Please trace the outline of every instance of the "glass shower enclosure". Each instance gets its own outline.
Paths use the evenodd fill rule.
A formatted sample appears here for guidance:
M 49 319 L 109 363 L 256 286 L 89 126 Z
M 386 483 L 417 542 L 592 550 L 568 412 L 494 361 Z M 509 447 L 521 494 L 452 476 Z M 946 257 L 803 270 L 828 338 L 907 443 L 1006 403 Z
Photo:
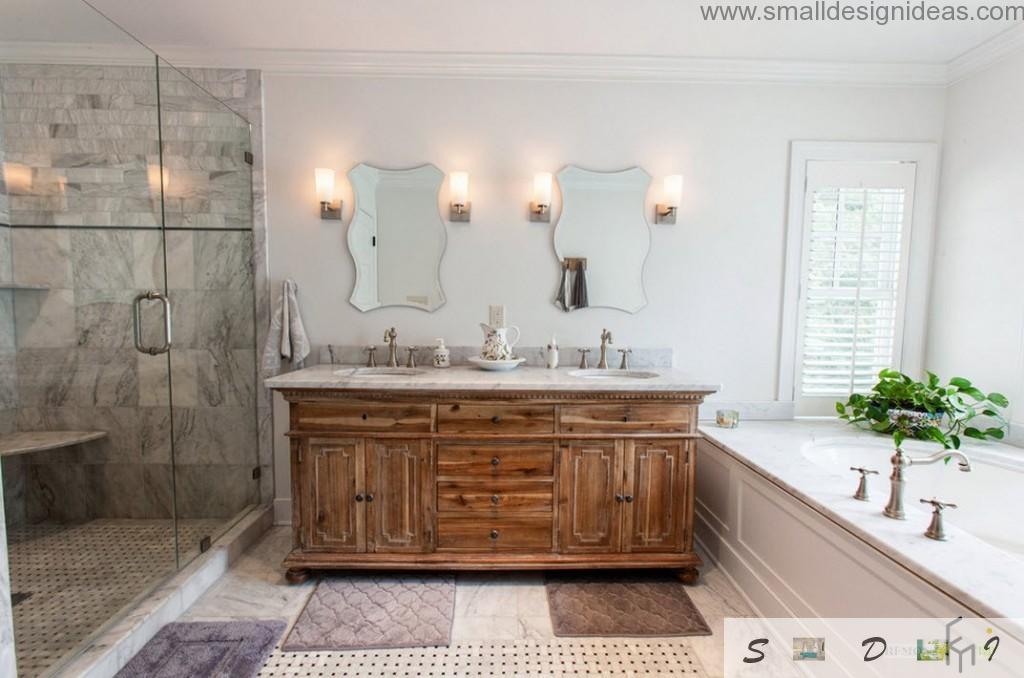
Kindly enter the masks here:
M 161 581 L 196 557 L 260 500 L 259 485 L 251 131 L 248 121 L 230 105 L 248 92 L 245 71 L 177 70 L 78 0 L 49 0 L 0 8 L 0 256 L 0 443 L 4 515 L 19 676 L 50 674 Z M 36 37 L 50 36 L 51 55 Z M 65 43 L 52 44 L 52 35 L 65 35 Z

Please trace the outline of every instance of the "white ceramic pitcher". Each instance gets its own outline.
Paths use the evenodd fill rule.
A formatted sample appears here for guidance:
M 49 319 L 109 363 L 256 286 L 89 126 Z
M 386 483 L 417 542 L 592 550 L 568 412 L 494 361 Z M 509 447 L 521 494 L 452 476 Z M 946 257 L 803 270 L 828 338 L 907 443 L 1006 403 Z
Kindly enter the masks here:
M 479 323 L 485 335 L 484 343 L 481 352 L 481 357 L 486 360 L 509 360 L 513 358 L 513 348 L 520 338 L 520 329 L 516 326 L 494 328 L 484 323 Z M 510 340 L 508 335 L 510 331 L 514 331 L 516 337 Z

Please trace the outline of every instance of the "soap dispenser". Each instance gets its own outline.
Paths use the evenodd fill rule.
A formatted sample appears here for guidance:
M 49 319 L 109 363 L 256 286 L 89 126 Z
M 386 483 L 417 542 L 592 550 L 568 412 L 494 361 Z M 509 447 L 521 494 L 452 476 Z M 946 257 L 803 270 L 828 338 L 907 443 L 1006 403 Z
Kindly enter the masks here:
M 559 359 L 559 352 L 556 337 L 553 335 L 550 342 L 546 348 L 546 364 L 549 369 L 554 369 L 558 367 Z
M 436 368 L 446 368 L 450 367 L 450 351 L 445 345 L 444 338 L 436 338 L 437 345 L 433 353 L 433 366 Z

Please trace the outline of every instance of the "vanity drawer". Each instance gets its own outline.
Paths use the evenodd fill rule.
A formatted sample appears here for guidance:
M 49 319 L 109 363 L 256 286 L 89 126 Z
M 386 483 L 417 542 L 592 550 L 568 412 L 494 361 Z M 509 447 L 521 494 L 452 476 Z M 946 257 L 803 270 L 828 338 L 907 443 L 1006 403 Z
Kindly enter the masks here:
M 524 480 L 517 481 L 511 480 L 492 481 L 470 480 L 456 480 L 452 481 L 438 481 L 437 486 L 437 511 L 442 511 L 551 512 L 553 507 L 553 486 L 551 482 Z
M 526 549 L 550 551 L 553 547 L 553 532 L 552 517 L 548 515 L 507 517 L 501 518 L 485 518 L 477 516 L 449 516 L 439 515 L 437 519 L 437 550 L 457 550 L 492 551 Z
M 430 404 L 378 404 L 355 402 L 298 402 L 293 405 L 291 417 L 291 428 L 298 430 L 331 431 L 425 432 L 430 432 L 432 428 L 432 413 Z
M 554 408 L 550 405 L 496 405 L 455 403 L 438 405 L 438 432 L 443 433 L 554 433 Z
M 597 405 L 570 405 L 562 406 L 560 420 L 561 431 L 569 433 L 600 432 L 609 432 L 691 433 L 694 428 L 695 407 L 687 405 L 661 404 L 599 404 Z
M 552 444 L 538 444 L 440 443 L 437 449 L 437 476 L 479 476 L 509 478 L 549 478 L 553 475 L 554 463 L 554 452 Z

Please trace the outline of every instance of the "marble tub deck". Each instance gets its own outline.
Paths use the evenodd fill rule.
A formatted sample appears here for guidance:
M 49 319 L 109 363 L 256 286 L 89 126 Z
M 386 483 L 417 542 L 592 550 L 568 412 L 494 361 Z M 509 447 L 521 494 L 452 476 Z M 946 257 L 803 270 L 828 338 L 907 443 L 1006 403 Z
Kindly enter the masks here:
M 657 373 L 657 378 L 589 378 L 570 375 L 576 368 L 560 368 L 552 370 L 546 368 L 523 366 L 507 372 L 492 372 L 469 366 L 454 366 L 443 370 L 424 366 L 421 373 L 413 376 L 360 376 L 356 374 L 357 366 L 324 364 L 310 367 L 267 379 L 264 385 L 274 389 L 356 389 L 413 391 L 423 390 L 484 391 L 520 390 L 591 392 L 617 391 L 686 392 L 708 394 L 718 391 L 720 385 L 673 368 L 637 368 Z
M 298 585 L 286 584 L 281 563 L 291 548 L 291 529 L 283 526 L 274 528 L 238 560 L 231 570 L 182 616 L 178 621 L 199 621 L 265 619 L 284 619 L 290 630 L 316 585 L 314 579 Z M 479 641 L 508 641 L 527 640 L 541 642 L 554 641 L 542 573 L 459 573 L 457 579 L 455 617 L 452 632 L 452 643 Z M 654 642 L 689 648 L 699 659 L 710 678 L 723 676 L 722 637 L 725 617 L 751 616 L 753 612 L 725 575 L 706 559 L 699 583 L 686 590 L 713 630 L 712 636 L 677 638 L 637 638 L 619 639 L 619 646 L 632 644 L 637 647 Z M 595 652 L 601 652 L 602 638 L 584 639 L 593 643 Z M 288 655 L 276 649 L 275 656 Z
M 732 430 L 708 425 L 702 426 L 701 431 L 709 442 L 841 526 L 860 539 L 924 579 L 979 615 L 992 619 L 1024 620 L 1024 559 L 995 547 L 956 527 L 954 515 L 949 516 L 946 528 L 949 540 L 941 543 L 923 536 L 929 519 L 928 512 L 907 501 L 907 520 L 894 520 L 881 515 L 889 493 L 880 489 L 887 481 L 888 469 L 871 481 L 876 489 L 867 503 L 853 499 L 856 477 L 813 464 L 802 454 L 805 446 L 824 442 L 860 440 L 878 442 L 879 434 L 861 430 L 835 419 L 808 419 L 791 421 L 749 421 Z M 1024 639 L 1024 625 L 1014 621 L 1012 632 Z M 1021 452 L 1006 445 L 987 443 L 991 447 Z M 912 468 L 908 475 L 908 489 L 913 481 Z

